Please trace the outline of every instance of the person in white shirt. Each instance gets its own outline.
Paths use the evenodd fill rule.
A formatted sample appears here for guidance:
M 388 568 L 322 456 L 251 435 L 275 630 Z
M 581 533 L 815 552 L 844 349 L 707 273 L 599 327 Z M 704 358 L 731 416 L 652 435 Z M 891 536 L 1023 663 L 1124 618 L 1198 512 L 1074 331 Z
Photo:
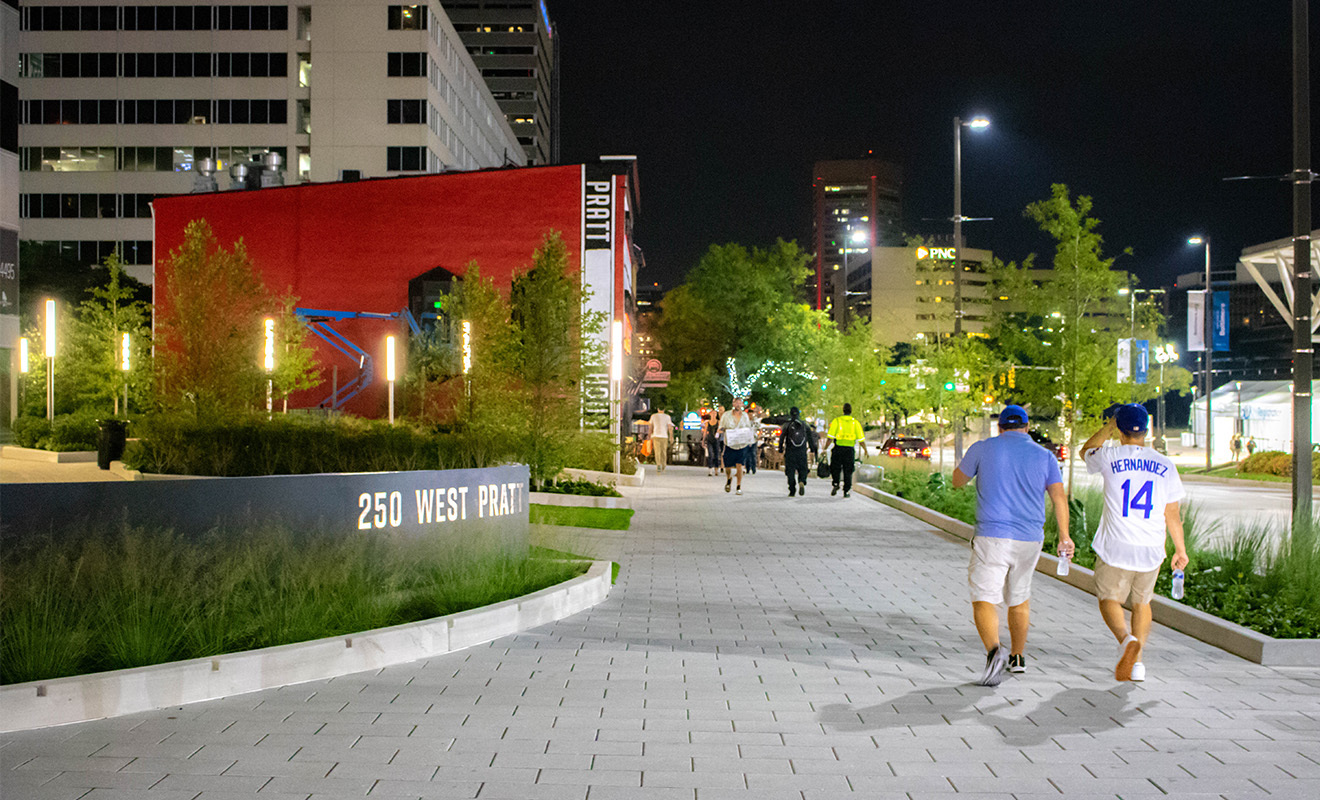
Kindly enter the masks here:
M 736 469 L 737 487 L 736 494 L 741 495 L 742 478 L 749 454 L 754 453 L 756 442 L 756 427 L 751 415 L 744 410 L 742 397 L 733 397 L 731 410 L 724 413 L 720 419 L 719 430 L 724 438 L 723 465 L 725 469 L 726 481 L 725 491 L 729 493 Z
M 1120 406 L 1106 424 L 1083 444 L 1082 453 L 1089 472 L 1102 475 L 1104 486 L 1104 509 L 1092 546 L 1097 558 L 1094 574 L 1101 615 L 1119 643 L 1115 680 L 1145 680 L 1145 666 L 1141 659 L 1152 618 L 1150 605 L 1157 576 L 1165 557 L 1165 535 L 1171 536 L 1176 550 L 1170 564 L 1174 570 L 1184 569 L 1188 562 L 1178 502 L 1186 495 L 1175 467 L 1167 457 L 1144 445 L 1150 417 L 1142 406 L 1133 404 Z M 1130 598 L 1132 610 L 1130 630 L 1125 620 L 1122 603 Z M 1119 437 L 1119 446 L 1101 446 L 1116 432 Z
M 659 408 L 650 418 L 651 435 L 655 462 L 658 473 L 664 472 L 667 466 L 667 460 L 674 424 L 672 419 L 663 408 Z

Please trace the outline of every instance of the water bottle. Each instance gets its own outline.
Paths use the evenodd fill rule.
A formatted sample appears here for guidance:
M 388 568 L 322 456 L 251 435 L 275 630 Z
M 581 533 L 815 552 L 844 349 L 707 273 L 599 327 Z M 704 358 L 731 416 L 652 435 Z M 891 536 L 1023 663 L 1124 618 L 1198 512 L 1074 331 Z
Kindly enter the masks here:
M 1070 569 L 1071 553 L 1061 554 L 1057 560 L 1056 575 L 1061 577 L 1069 575 Z
M 1176 600 L 1181 600 L 1184 596 L 1184 570 L 1174 570 L 1172 576 L 1171 597 Z

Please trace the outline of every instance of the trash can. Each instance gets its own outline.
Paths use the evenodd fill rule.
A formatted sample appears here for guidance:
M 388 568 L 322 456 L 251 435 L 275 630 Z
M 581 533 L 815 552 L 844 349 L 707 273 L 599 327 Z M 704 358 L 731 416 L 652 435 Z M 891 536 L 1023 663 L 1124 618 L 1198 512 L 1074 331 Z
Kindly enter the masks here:
M 126 421 L 117 419 L 106 419 L 99 422 L 100 429 L 97 464 L 103 470 L 108 470 L 112 461 L 122 459 L 126 442 Z

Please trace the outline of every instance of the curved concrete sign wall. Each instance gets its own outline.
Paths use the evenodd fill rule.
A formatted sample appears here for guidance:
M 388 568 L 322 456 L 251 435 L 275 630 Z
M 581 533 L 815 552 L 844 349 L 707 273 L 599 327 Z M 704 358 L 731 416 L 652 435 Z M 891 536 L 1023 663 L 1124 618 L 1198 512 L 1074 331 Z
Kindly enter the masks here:
M 185 534 L 198 534 L 219 526 L 242 526 L 280 522 L 299 529 L 386 531 L 420 535 L 434 535 L 514 553 L 525 552 L 528 545 L 528 468 L 522 464 L 482 469 L 160 480 L 114 483 L 0 484 L 0 543 L 11 543 L 32 535 L 115 528 L 123 524 L 168 527 Z

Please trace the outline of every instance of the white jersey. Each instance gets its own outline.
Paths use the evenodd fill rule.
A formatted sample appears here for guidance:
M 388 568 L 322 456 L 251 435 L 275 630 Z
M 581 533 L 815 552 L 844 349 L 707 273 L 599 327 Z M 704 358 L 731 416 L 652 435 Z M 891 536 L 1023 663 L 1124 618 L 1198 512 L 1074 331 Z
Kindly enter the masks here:
M 1104 484 L 1104 508 L 1099 527 L 1092 546 L 1097 555 L 1111 567 L 1147 573 L 1158 568 L 1164 560 L 1166 530 L 1165 509 L 1168 504 L 1181 500 L 1185 493 L 1177 470 L 1169 459 L 1148 447 L 1137 445 L 1101 446 L 1083 455 L 1089 472 L 1102 474 Z

